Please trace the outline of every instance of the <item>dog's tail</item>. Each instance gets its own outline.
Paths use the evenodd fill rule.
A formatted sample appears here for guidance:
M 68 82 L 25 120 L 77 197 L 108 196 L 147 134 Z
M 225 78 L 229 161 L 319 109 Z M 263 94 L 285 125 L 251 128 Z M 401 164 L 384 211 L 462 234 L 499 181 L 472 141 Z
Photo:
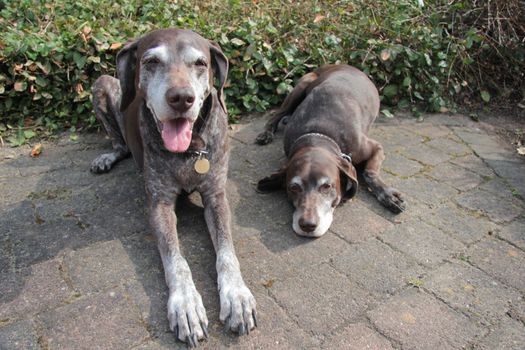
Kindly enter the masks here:
M 289 95 L 285 99 L 280 108 L 276 112 L 273 117 L 271 117 L 265 125 L 264 132 L 258 135 L 255 142 L 259 144 L 268 144 L 273 140 L 273 136 L 277 129 L 279 123 L 284 117 L 292 115 L 295 110 L 304 99 L 306 96 L 309 85 L 318 78 L 318 74 L 312 72 L 303 76 Z

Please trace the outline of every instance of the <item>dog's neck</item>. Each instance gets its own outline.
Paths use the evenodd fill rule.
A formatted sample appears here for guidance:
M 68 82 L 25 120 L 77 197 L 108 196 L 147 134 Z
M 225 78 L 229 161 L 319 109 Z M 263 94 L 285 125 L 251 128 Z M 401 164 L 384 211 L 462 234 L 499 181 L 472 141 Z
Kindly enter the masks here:
M 340 147 L 335 140 L 328 136 L 320 133 L 308 133 L 302 135 L 296 139 L 290 148 L 289 155 L 289 159 L 300 149 L 304 147 L 321 147 L 327 149 L 338 156 L 343 158 L 347 160 L 352 163 L 351 154 L 346 154 L 342 152 Z

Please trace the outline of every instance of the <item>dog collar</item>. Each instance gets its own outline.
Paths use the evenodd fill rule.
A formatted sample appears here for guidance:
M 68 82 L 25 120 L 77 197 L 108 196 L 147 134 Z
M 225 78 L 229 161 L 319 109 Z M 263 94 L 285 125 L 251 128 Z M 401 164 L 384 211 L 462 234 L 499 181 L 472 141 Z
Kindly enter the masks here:
M 295 148 L 301 139 L 305 139 L 311 137 L 315 137 L 320 138 L 329 142 L 334 146 L 337 154 L 342 158 L 346 160 L 351 163 L 352 163 L 352 154 L 350 153 L 343 153 L 340 147 L 335 140 L 328 136 L 320 133 L 306 133 L 297 138 L 294 142 L 290 148 L 290 155 L 293 155 L 295 152 Z

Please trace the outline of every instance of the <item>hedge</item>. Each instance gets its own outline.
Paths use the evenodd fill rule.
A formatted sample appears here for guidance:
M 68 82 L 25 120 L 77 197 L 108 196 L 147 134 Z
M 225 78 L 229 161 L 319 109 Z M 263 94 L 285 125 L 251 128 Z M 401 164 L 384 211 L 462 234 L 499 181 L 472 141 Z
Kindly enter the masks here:
M 230 74 L 225 93 L 232 121 L 242 113 L 266 110 L 279 104 L 298 78 L 315 67 L 328 63 L 348 63 L 363 69 L 373 80 L 380 90 L 385 115 L 389 116 L 391 107 L 436 111 L 451 107 L 458 98 L 477 97 L 488 103 L 492 96 L 507 94 L 509 98 L 521 99 L 525 68 L 525 52 L 522 41 L 524 12 L 518 1 L 426 1 L 422 7 L 414 0 L 297 1 L 287 0 L 175 1 L 125 0 L 117 2 L 98 0 L 23 0 L 0 3 L 0 132 L 11 131 L 10 143 L 16 144 L 34 136 L 35 130 L 45 134 L 68 128 L 73 131 L 98 126 L 92 111 L 90 86 L 100 74 L 115 75 L 115 55 L 126 41 L 156 28 L 173 27 L 192 29 L 219 43 L 230 60 Z M 512 18 L 504 23 L 507 35 L 498 44 L 497 28 L 490 29 L 480 20 L 495 3 L 513 14 Z

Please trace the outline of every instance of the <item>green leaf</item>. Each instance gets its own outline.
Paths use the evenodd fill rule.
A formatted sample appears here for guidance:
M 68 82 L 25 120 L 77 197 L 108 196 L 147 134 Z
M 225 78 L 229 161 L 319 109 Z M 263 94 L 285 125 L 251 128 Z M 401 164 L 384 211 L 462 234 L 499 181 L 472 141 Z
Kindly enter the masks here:
M 242 40 L 238 38 L 234 38 L 230 40 L 233 44 L 237 46 L 241 46 L 245 45 L 245 42 Z
M 277 87 L 276 90 L 279 95 L 281 95 L 286 94 L 292 90 L 292 86 L 289 84 L 285 82 L 281 82 Z
M 25 138 L 26 139 L 30 139 L 36 136 L 36 133 L 32 130 L 25 130 L 23 133 L 23 134 Z
M 85 65 L 87 58 L 79 53 L 78 52 L 74 52 L 73 55 L 73 59 L 75 63 L 79 69 L 83 69 Z
M 388 97 L 392 97 L 397 95 L 398 91 L 398 86 L 394 84 L 390 84 L 392 85 L 387 85 L 383 90 L 383 92 L 384 96 Z
M 394 116 L 388 109 L 385 109 L 381 110 L 381 112 L 385 117 L 390 118 L 394 118 Z
M 484 90 L 482 90 L 481 93 L 481 97 L 483 101 L 487 103 L 489 102 L 491 97 L 488 91 Z

